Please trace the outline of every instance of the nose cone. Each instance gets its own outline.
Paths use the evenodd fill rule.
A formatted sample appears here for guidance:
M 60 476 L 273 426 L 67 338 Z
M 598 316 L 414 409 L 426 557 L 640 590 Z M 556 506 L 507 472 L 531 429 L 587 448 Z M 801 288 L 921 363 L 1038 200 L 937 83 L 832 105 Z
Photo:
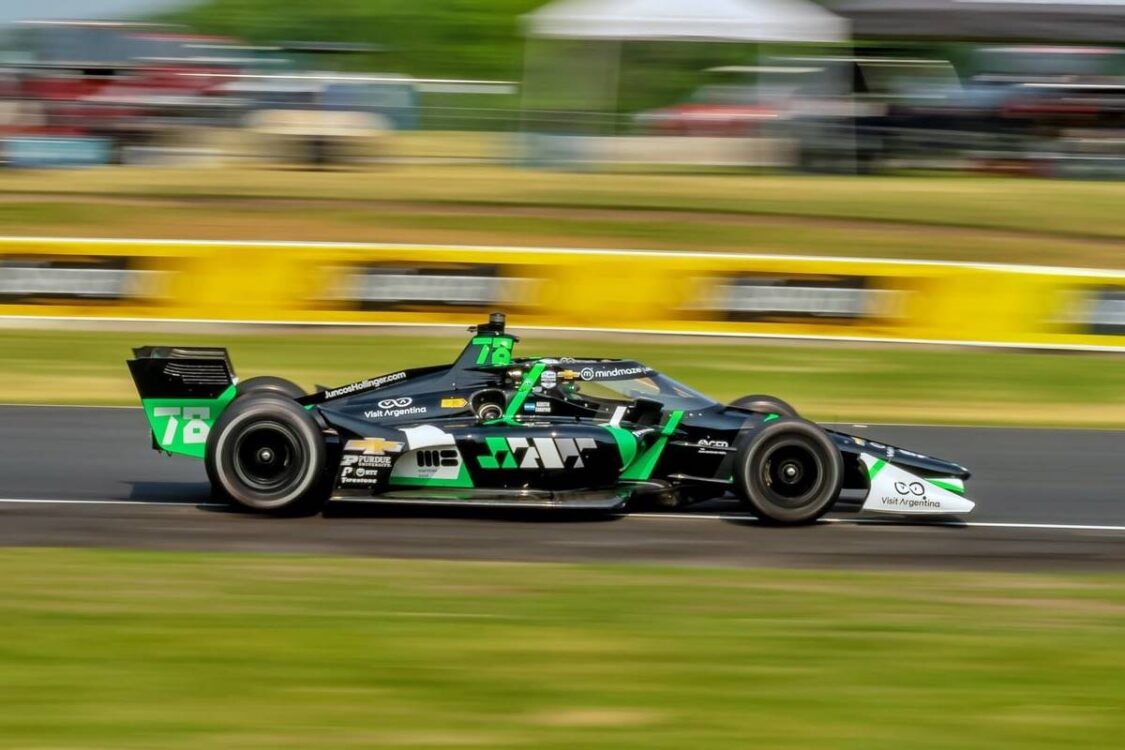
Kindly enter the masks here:
M 957 477 L 927 479 L 915 474 L 900 466 L 891 463 L 884 459 L 864 452 L 860 457 L 868 473 L 870 488 L 861 510 L 902 515 L 960 515 L 970 513 L 975 507 L 975 503 L 963 495 L 963 482 Z

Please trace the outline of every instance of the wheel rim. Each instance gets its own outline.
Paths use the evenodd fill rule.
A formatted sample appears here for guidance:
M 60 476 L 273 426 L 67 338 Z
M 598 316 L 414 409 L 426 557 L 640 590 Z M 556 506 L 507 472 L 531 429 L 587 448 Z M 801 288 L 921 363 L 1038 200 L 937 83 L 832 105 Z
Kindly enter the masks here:
M 761 478 L 763 486 L 769 489 L 772 502 L 787 508 L 800 508 L 816 495 L 822 483 L 824 475 L 824 468 L 821 458 L 804 443 L 787 441 L 770 447 L 765 453 L 761 466 Z
M 304 457 L 304 452 L 296 433 L 288 427 L 277 422 L 270 421 L 255 424 L 246 429 L 236 440 L 234 448 L 234 470 L 240 481 L 257 492 L 270 493 L 285 489 L 300 475 Z

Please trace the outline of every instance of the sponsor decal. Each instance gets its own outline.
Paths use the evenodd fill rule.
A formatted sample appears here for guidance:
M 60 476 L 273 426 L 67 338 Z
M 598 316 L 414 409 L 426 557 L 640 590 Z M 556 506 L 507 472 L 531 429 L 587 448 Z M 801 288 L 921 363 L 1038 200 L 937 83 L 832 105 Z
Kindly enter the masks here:
M 720 280 L 711 286 L 711 294 L 694 309 L 716 313 L 719 318 L 734 321 L 751 321 L 780 322 L 794 320 L 807 322 L 811 320 L 846 321 L 873 318 L 900 317 L 905 295 L 904 291 L 875 288 L 870 278 L 859 276 L 801 276 L 787 277 L 752 275 L 741 275 Z
M 491 309 L 497 305 L 508 306 L 518 305 L 527 297 L 534 280 L 518 277 L 504 277 L 500 266 L 469 264 L 363 264 L 336 269 L 336 282 L 324 297 L 329 301 L 343 303 L 350 307 L 367 310 L 417 310 L 457 308 Z
M 426 469 L 444 467 L 450 467 L 457 468 L 460 464 L 460 457 L 459 452 L 455 449 L 438 449 L 424 449 L 415 452 L 415 458 L 419 469 Z
M 138 269 L 130 266 L 137 260 L 125 257 L 85 256 L 68 256 L 60 258 L 18 258 L 10 257 L 0 260 L 0 303 L 47 304 L 63 301 L 96 303 L 156 296 L 152 291 L 155 281 L 161 272 Z
M 722 440 L 716 440 L 700 439 L 696 444 L 702 447 L 723 448 L 728 448 L 729 445 L 728 441 Z
M 341 486 L 351 486 L 372 487 L 381 484 L 382 473 L 378 468 L 368 468 L 360 466 L 344 466 L 341 470 L 340 477 L 338 483 Z
M 942 506 L 940 500 L 927 498 L 927 487 L 923 481 L 912 478 L 903 471 L 902 478 L 893 481 L 891 485 L 895 494 L 883 493 L 878 501 L 885 507 L 914 510 L 925 509 L 940 509 Z
M 598 449 L 598 443 L 593 438 L 519 438 L 487 437 L 485 441 L 491 455 L 478 456 L 479 465 L 484 469 L 554 469 L 561 470 L 585 468 L 584 458 L 589 458 L 589 453 Z
M 921 482 L 917 481 L 908 482 L 904 481 L 896 481 L 894 484 L 895 491 L 901 495 L 915 495 L 923 498 L 925 494 L 925 487 Z
M 377 405 L 381 409 L 389 409 L 404 408 L 410 406 L 414 400 L 410 397 L 402 397 L 398 398 L 392 398 L 380 400 Z
M 538 401 L 534 402 L 526 402 L 523 406 L 523 411 L 528 413 L 543 414 L 547 414 L 551 413 L 551 404 L 547 401 Z
M 466 399 L 458 397 L 446 397 L 441 399 L 440 406 L 444 409 L 457 409 L 466 407 L 468 403 Z
M 341 466 L 357 466 L 367 468 L 389 468 L 392 464 L 392 460 L 390 456 L 379 455 L 375 456 L 369 455 L 362 455 L 346 454 L 341 459 Z
M 700 439 L 697 443 L 699 454 L 710 455 L 725 455 L 730 446 L 728 441 L 722 440 L 718 440 Z
M 372 410 L 368 410 L 364 412 L 365 418 L 371 420 L 394 418 L 411 415 L 419 415 L 424 414 L 428 411 L 426 407 L 412 406 L 401 408 L 396 408 Z
M 899 508 L 912 510 L 929 509 L 937 510 L 942 508 L 942 504 L 937 500 L 926 498 L 924 488 L 922 488 L 922 492 L 916 495 L 912 493 L 907 496 L 900 492 L 899 496 L 887 495 L 880 496 L 880 501 L 882 505 L 890 508 Z M 898 483 L 896 483 L 896 492 L 897 488 Z
M 1104 287 L 1077 291 L 1071 296 L 1068 313 L 1065 317 L 1066 322 L 1077 325 L 1083 332 L 1098 335 L 1125 335 L 1125 287 L 1115 286 Z
M 324 398 L 330 399 L 345 395 L 371 390 L 377 389 L 389 383 L 395 382 L 403 380 L 407 377 L 405 372 L 400 371 L 395 373 L 390 374 L 368 379 L 343 386 L 337 388 L 324 391 Z
M 391 474 L 393 483 L 394 479 L 458 480 L 464 470 L 460 453 L 456 447 L 435 446 L 415 450 L 403 456 L 395 465 Z
M 586 381 L 608 379 L 620 379 L 648 374 L 649 370 L 643 366 L 636 365 L 632 366 L 615 366 L 607 368 L 583 367 L 579 374 L 582 380 Z
M 356 452 L 368 455 L 384 455 L 390 453 L 400 453 L 403 449 L 405 445 L 401 442 L 388 440 L 378 437 L 373 437 L 369 438 L 349 440 L 345 446 L 345 451 L 352 452 Z
M 540 383 L 543 389 L 549 390 L 555 388 L 557 384 L 558 373 L 554 370 L 548 369 L 541 374 Z

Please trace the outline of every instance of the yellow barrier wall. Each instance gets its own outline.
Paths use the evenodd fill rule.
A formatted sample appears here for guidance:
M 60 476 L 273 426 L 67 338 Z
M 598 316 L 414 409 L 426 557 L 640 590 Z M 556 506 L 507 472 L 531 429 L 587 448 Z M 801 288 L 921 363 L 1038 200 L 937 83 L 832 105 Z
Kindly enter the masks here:
M 232 243 L 14 238 L 0 240 L 0 316 L 320 323 L 473 323 L 489 310 L 507 309 L 517 326 L 1025 345 L 1125 350 L 1125 272 L 1014 266 L 699 253 L 321 244 Z

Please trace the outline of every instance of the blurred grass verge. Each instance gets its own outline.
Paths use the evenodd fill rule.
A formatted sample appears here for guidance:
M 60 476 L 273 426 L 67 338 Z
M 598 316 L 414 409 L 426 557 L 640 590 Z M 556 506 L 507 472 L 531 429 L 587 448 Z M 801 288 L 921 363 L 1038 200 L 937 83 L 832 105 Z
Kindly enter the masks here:
M 258 555 L 50 550 L 2 550 L 1 569 L 0 747 L 233 748 L 375 747 L 386 748 L 728 748 L 983 749 L 1117 746 L 1125 728 L 1125 653 L 1119 636 L 1125 626 L 1125 580 L 1118 576 L 683 569 L 629 566 L 438 562 Z
M 115 167 L 14 173 L 5 177 L 0 193 L 17 194 L 246 199 L 251 198 L 412 202 L 441 204 L 685 210 L 706 213 L 758 214 L 1001 229 L 1086 237 L 1125 238 L 1125 215 L 1119 210 L 1125 199 L 1125 184 L 1118 182 L 1084 182 L 972 176 L 864 176 L 641 174 L 546 171 L 499 166 L 396 165 L 359 171 L 236 167 L 209 169 L 191 168 Z
M 5 234 L 230 239 L 628 247 L 1022 263 L 1125 268 L 1121 239 L 1125 237 L 1125 184 L 972 176 L 910 176 L 860 177 L 724 174 L 612 174 L 539 171 L 508 166 L 397 164 L 360 171 L 238 167 L 181 169 L 140 167 L 11 173 L 0 186 L 0 230 Z
M 752 393 L 773 393 L 797 405 L 806 416 L 823 421 L 846 421 L 1103 426 L 1125 426 L 1125 356 L 1111 355 L 800 343 L 781 343 L 750 339 L 711 339 L 612 335 L 580 338 L 545 332 L 529 332 L 518 348 L 523 355 L 561 355 L 636 358 L 722 401 Z M 124 364 L 132 346 L 147 344 L 208 345 L 229 347 L 239 377 L 269 374 L 284 376 L 311 390 L 313 384 L 338 385 L 396 369 L 452 361 L 464 341 L 456 328 L 422 334 L 334 329 L 267 332 L 163 333 L 151 331 L 78 331 L 0 330 L 0 402 L 27 403 L 136 404 L 138 400 Z

